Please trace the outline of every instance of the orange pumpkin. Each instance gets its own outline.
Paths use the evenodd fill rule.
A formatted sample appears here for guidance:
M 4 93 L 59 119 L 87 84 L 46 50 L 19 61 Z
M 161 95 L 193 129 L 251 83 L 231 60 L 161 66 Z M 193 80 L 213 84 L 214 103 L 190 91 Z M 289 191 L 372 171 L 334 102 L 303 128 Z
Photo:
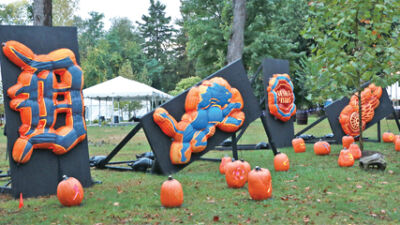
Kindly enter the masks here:
M 385 143 L 394 142 L 395 137 L 393 133 L 389 132 L 384 132 L 382 136 L 382 138 Z
M 345 135 L 347 136 L 343 136 L 342 139 L 343 148 L 349 148 L 350 146 L 350 144 L 354 143 L 354 139 L 353 136 Z
M 396 151 L 400 151 L 400 139 L 396 139 L 395 144 L 395 149 Z
M 354 143 L 350 145 L 348 149 L 351 153 L 353 155 L 354 159 L 358 159 L 361 158 L 362 154 L 362 153 L 358 145 Z
M 302 138 L 296 138 L 292 140 L 292 145 L 295 152 L 295 153 L 299 153 L 304 152 L 306 151 L 306 147 L 305 142 Z
M 169 175 L 168 180 L 164 181 L 161 187 L 160 197 L 161 203 L 164 207 L 170 208 L 173 207 L 178 207 L 182 205 L 184 199 L 183 190 L 181 185 L 180 182 L 172 178 L 173 177 Z
M 400 135 L 395 135 L 393 143 L 394 142 L 395 143 L 396 142 L 399 137 L 400 139 Z
M 314 151 L 316 155 L 326 155 L 330 154 L 331 148 L 329 143 L 325 141 L 319 141 L 314 144 Z
M 232 161 L 231 157 L 226 156 L 222 158 L 221 161 L 219 168 L 219 170 L 221 174 L 225 174 L 225 166 L 228 162 L 232 162 Z
M 283 153 L 278 153 L 274 158 L 274 163 L 275 171 L 288 171 L 290 167 L 289 160 L 287 155 Z
M 248 191 L 250 195 L 253 200 L 264 200 L 270 198 L 272 195 L 272 181 L 270 171 L 267 169 L 261 168 L 257 166 L 257 167 L 248 174 Z
M 240 160 L 244 165 L 247 172 L 248 174 L 251 170 L 251 166 L 247 161 L 241 160 Z
M 84 191 L 82 186 L 80 182 L 75 178 L 64 175 L 62 181 L 58 184 L 57 189 L 57 197 L 61 204 L 65 206 L 73 206 L 80 205 L 84 197 Z
M 354 158 L 352 154 L 349 150 L 345 149 L 344 149 L 342 150 L 341 151 L 338 160 L 338 165 L 341 167 L 350 167 L 354 165 Z
M 225 166 L 225 176 L 228 187 L 233 188 L 240 188 L 244 186 L 247 181 L 248 172 L 247 172 L 245 164 L 240 161 L 241 160 L 235 160 L 237 161 L 227 163 Z

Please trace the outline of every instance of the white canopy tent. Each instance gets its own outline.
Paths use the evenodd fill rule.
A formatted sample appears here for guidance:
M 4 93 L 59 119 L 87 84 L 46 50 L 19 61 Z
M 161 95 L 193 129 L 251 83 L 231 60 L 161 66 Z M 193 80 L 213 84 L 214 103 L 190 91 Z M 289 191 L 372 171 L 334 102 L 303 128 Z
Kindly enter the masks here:
M 85 99 L 85 104 L 87 107 L 87 113 L 86 117 L 91 121 L 98 119 L 102 116 L 106 118 L 112 118 L 117 115 L 119 117 L 121 116 L 121 112 L 119 108 L 119 101 L 140 101 L 146 105 L 140 110 L 141 114 L 147 113 L 160 104 L 173 97 L 172 96 L 154 88 L 142 83 L 119 76 L 118 77 L 90 87 L 83 90 L 83 94 Z M 117 112 L 115 112 L 114 105 L 114 101 L 118 102 Z

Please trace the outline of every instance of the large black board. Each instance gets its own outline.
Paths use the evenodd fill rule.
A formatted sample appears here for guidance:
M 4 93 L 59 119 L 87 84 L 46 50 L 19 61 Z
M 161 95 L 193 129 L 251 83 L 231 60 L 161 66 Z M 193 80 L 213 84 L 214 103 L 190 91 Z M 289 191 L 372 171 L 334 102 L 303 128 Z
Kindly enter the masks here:
M 339 116 L 344 107 L 348 104 L 350 100 L 345 97 L 336 101 L 329 105 L 325 108 L 325 112 L 327 116 L 335 139 L 338 143 L 342 143 L 342 137 L 346 135 L 343 130 L 339 121 Z M 383 119 L 392 113 L 393 113 L 393 108 L 392 103 L 388 95 L 387 91 L 383 87 L 382 91 L 382 95 L 380 99 L 380 105 L 375 110 L 374 118 L 370 122 L 366 124 L 366 129 L 372 126 L 379 121 Z
M 275 118 L 274 116 L 269 113 L 268 105 L 268 101 L 267 86 L 268 88 L 270 78 L 275 74 L 285 74 L 283 73 L 289 74 L 289 61 L 280 59 L 263 59 L 262 64 L 263 69 L 263 73 L 266 101 L 266 110 L 265 117 L 267 125 L 267 129 L 269 129 L 270 137 L 277 148 L 291 146 L 291 142 L 294 137 L 294 124 L 293 126 L 294 116 L 288 121 L 284 122 L 280 120 Z
M 88 147 L 87 139 L 86 139 L 65 155 L 58 156 L 47 150 L 34 150 L 30 161 L 25 164 L 17 165 L 10 156 L 10 161 L 12 188 L 12 195 L 17 198 L 21 192 L 24 197 L 29 197 L 52 194 L 55 194 L 57 186 L 63 174 L 77 178 L 84 187 L 92 186 L 92 182 L 90 173 Z M 9 40 L 15 40 L 24 44 L 33 50 L 35 54 L 46 54 L 54 50 L 61 48 L 69 48 L 74 52 L 79 63 L 79 58 L 76 27 L 50 27 L 28 26 L 0 26 L 0 44 Z M 18 137 L 18 129 L 21 124 L 19 113 L 10 109 L 9 106 L 10 99 L 6 93 L 8 88 L 16 83 L 21 70 L 11 62 L 1 52 L 0 56 L 3 90 L 4 102 L 6 118 L 7 150 L 11 157 L 12 146 Z
M 153 111 L 144 116 L 141 120 L 146 136 L 155 155 L 159 164 L 161 170 L 163 174 L 169 174 L 177 172 L 199 158 L 215 146 L 219 144 L 224 140 L 232 135 L 231 133 L 227 133 L 217 129 L 214 135 L 208 141 L 207 148 L 202 152 L 193 154 L 189 163 L 184 165 L 175 165 L 171 163 L 169 154 L 171 142 L 170 138 L 164 134 L 158 126 L 153 120 Z M 225 78 L 233 88 L 237 88 L 240 92 L 244 101 L 244 106 L 243 111 L 245 114 L 245 120 L 242 126 L 243 127 L 252 122 L 259 117 L 261 112 L 256 98 L 253 93 L 250 83 L 241 60 L 238 60 L 204 79 L 210 79 L 217 76 Z M 162 105 L 177 121 L 180 121 L 181 116 L 185 113 L 184 106 L 186 97 L 188 90 L 187 90 L 166 103 Z

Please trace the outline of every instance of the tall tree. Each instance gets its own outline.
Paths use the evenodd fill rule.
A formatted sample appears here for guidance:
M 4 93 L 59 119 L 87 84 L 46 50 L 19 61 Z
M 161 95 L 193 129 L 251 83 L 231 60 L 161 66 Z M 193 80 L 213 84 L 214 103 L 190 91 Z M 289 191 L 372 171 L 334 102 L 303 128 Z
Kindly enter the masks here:
M 52 26 L 52 0 L 34 0 L 33 5 L 33 17 L 34 25 L 43 26 Z
M 233 2 L 233 15 L 232 34 L 230 39 L 229 40 L 228 44 L 227 57 L 227 61 L 228 63 L 233 62 L 233 61 L 242 57 L 244 46 L 244 33 L 246 18 L 246 0 L 232 0 Z
M 31 6 L 27 0 L 19 0 L 21 1 L 17 1 L 7 4 L 0 4 L 0 24 L 15 25 L 23 25 L 27 24 L 31 22 L 31 20 L 29 17 L 30 14 L 29 9 Z
M 74 24 L 74 18 L 79 5 L 79 0 L 53 0 L 53 10 L 52 8 L 53 13 L 52 20 L 53 26 L 73 26 Z
M 400 63 L 398 63 L 400 59 L 400 2 L 395 0 L 380 0 L 370 1 L 348 0 L 337 0 L 333 1 L 325 0 L 323 1 L 310 2 L 311 15 L 304 31 L 304 37 L 315 41 L 312 51 L 311 62 L 315 62 L 318 67 L 317 74 L 310 74 L 309 78 L 311 90 L 318 90 L 318 95 L 327 98 L 340 91 L 344 97 L 353 94 L 355 90 L 358 94 L 359 108 L 358 106 L 359 117 L 362 118 L 361 98 L 362 84 L 369 81 L 373 82 L 380 86 L 385 87 L 399 80 Z M 360 139 L 360 148 L 363 149 L 362 138 L 362 120 L 359 119 Z
M 103 38 L 105 33 L 104 28 L 104 24 L 103 20 L 104 18 L 104 14 L 97 12 L 91 12 L 89 13 L 90 17 L 85 20 L 75 21 L 78 26 L 79 40 L 78 38 L 80 49 L 80 54 L 83 59 L 87 56 L 88 52 L 91 48 L 96 47 L 96 46 L 99 41 L 99 40 Z
M 150 0 L 149 15 L 143 15 L 142 17 L 143 23 L 137 22 L 139 26 L 138 28 L 140 32 L 145 39 L 144 48 L 146 56 L 150 60 L 156 60 L 158 63 L 158 69 L 162 69 L 161 73 L 151 74 L 152 86 L 159 89 L 166 91 L 170 89 L 168 82 L 173 80 L 172 77 L 165 79 L 162 72 L 168 65 L 168 51 L 171 47 L 171 39 L 174 32 L 175 31 L 171 25 L 169 25 L 172 17 L 166 17 L 165 12 L 166 6 L 162 4 L 157 0 Z

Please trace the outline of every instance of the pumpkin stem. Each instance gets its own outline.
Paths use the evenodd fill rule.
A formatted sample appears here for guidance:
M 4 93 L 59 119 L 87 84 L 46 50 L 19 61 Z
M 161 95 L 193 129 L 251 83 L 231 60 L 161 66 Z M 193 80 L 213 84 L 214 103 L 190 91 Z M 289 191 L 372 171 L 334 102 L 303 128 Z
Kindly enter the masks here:
M 258 166 L 256 166 L 255 169 L 256 171 L 260 171 L 262 169 Z
M 64 175 L 62 176 L 63 180 L 67 180 L 69 177 L 66 175 Z
M 173 178 L 170 174 L 168 177 L 168 180 L 173 180 Z

